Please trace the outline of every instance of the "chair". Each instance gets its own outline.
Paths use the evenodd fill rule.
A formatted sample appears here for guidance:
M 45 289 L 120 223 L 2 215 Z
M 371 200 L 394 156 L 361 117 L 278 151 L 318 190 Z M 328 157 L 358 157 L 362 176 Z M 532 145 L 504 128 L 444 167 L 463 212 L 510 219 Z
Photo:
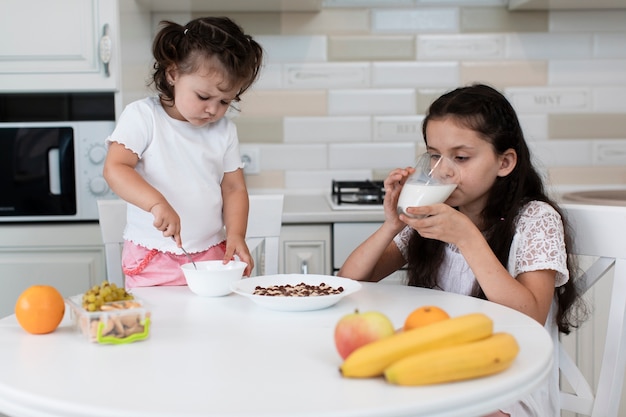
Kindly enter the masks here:
M 255 261 L 254 275 L 269 275 L 278 273 L 279 253 L 279 239 L 282 223 L 283 201 L 283 195 L 250 195 L 249 199 L 250 203 L 246 241 Z M 126 222 L 126 202 L 119 199 L 112 200 L 98 200 L 99 221 L 103 240 L 105 247 L 106 269 L 109 282 L 114 283 L 119 286 L 124 286 L 124 277 L 121 264 L 121 251 L 123 244 L 123 233 Z
M 587 263 L 593 262 L 578 279 L 585 291 L 595 286 L 609 271 L 613 270 L 613 281 L 609 300 L 607 295 L 608 311 L 608 319 L 606 323 L 606 336 L 599 371 L 595 376 L 586 378 L 565 350 L 563 337 L 559 345 L 559 364 L 562 382 L 566 379 L 571 389 L 561 388 L 561 410 L 593 417 L 618 417 L 626 364 L 626 333 L 624 328 L 626 312 L 626 207 L 608 206 L 598 206 L 579 204 L 564 204 L 562 207 L 573 228 L 574 238 L 574 254 L 583 256 Z M 603 306 L 597 304 L 591 306 L 593 311 Z M 594 328 L 594 334 L 600 331 Z M 600 320 L 593 320 L 596 325 Z
M 279 240 L 282 223 L 283 203 L 284 195 L 262 195 L 258 194 L 249 196 L 249 211 L 246 240 L 249 249 L 255 260 L 255 267 L 252 275 L 271 275 L 278 274 L 279 264 Z
M 121 258 L 121 252 L 123 244 L 123 234 L 126 222 L 126 201 L 117 199 L 111 199 L 107 200 L 97 200 L 99 219 L 99 223 L 105 249 L 106 271 L 106 275 L 110 283 L 114 283 L 120 287 L 124 287 L 124 276 L 122 271 Z

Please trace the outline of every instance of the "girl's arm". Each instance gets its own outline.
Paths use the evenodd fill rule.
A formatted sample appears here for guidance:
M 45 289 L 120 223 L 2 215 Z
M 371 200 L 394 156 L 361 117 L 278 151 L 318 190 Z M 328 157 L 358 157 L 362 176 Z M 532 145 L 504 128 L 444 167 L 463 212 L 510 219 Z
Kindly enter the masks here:
M 226 250 L 224 258 L 224 262 L 228 262 L 235 254 L 248 265 L 243 275 L 249 276 L 254 266 L 253 260 L 249 252 L 245 239 L 249 209 L 248 193 L 242 168 L 234 171 L 225 173 L 221 184 L 223 203 L 223 214 L 226 233 Z
M 181 247 L 180 234 L 180 220 L 178 215 L 160 192 L 147 182 L 135 169 L 139 159 L 137 155 L 121 144 L 112 141 L 109 147 L 104 165 L 103 175 L 112 191 L 124 200 L 152 214 L 154 218 L 154 227 L 163 232 L 164 237 L 174 236 L 178 246 Z
M 460 242 L 459 248 L 475 275 L 488 300 L 504 305 L 519 311 L 533 318 L 543 325 L 547 319 L 554 293 L 556 270 L 541 270 L 522 273 L 515 279 L 499 261 L 482 235 L 478 238 L 470 239 Z
M 353 251 L 348 257 L 338 272 L 338 276 L 359 280 L 377 282 L 394 272 L 400 269 L 406 262 L 397 246 L 392 240 L 398 232 L 396 228 L 390 227 L 386 222 Z
M 510 307 L 528 315 L 544 325 L 553 299 L 556 270 L 541 270 L 520 274 L 516 280 L 500 262 L 489 246 L 483 235 L 471 219 L 464 214 L 445 204 L 437 204 L 431 206 L 410 208 L 409 211 L 417 215 L 424 215 L 429 217 L 415 219 L 399 216 L 426 238 L 436 239 L 456 245 L 466 260 L 488 300 Z
M 356 280 L 373 281 L 379 281 L 402 267 L 406 262 L 392 239 L 404 228 L 405 223 L 400 220 L 397 213 L 397 203 L 400 192 L 407 177 L 413 172 L 413 168 L 394 169 L 384 181 L 385 191 L 385 196 L 383 205 L 385 214 L 385 220 L 382 226 L 352 252 L 342 266 L 338 274 L 339 276 L 348 277 Z

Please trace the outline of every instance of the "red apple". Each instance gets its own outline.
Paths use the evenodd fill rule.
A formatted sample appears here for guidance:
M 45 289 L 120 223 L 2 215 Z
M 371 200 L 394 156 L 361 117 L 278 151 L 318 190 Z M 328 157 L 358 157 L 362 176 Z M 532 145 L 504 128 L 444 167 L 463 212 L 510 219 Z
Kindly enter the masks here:
M 355 312 L 344 316 L 337 322 L 334 333 L 334 339 L 337 350 L 342 359 L 346 359 L 351 352 L 364 345 L 391 335 L 395 333 L 394 326 L 388 317 L 382 313 L 377 311 L 372 311 L 361 313 L 356 309 Z

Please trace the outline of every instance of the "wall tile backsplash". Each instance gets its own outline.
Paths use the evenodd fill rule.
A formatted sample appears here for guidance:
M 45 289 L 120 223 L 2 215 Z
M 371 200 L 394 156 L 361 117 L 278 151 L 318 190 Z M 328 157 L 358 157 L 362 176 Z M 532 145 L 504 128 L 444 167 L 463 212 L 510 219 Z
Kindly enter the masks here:
M 441 6 L 433 3 L 420 7 L 420 0 L 388 1 L 372 0 L 371 6 L 344 7 L 350 2 L 325 0 L 326 7 L 319 12 L 223 13 L 233 18 L 263 46 L 267 54 L 260 80 L 242 99 L 240 112 L 234 118 L 243 145 L 259 147 L 261 173 L 247 176 L 250 189 L 285 189 L 293 192 L 330 190 L 332 180 L 382 179 L 391 168 L 413 164 L 416 154 L 424 150 L 421 127 L 425 110 L 434 98 L 455 87 L 475 82 L 489 83 L 505 93 L 515 107 L 539 168 L 555 184 L 626 184 L 626 10 L 534 11 L 509 11 L 502 1 L 485 1 L 481 7 Z M 123 102 L 127 103 L 149 93 L 144 86 L 150 70 L 150 47 L 156 23 L 165 18 L 183 23 L 200 15 L 187 13 L 153 13 L 126 6 L 121 9 L 123 46 Z M 140 34 L 136 24 L 145 29 L 147 19 L 153 28 Z

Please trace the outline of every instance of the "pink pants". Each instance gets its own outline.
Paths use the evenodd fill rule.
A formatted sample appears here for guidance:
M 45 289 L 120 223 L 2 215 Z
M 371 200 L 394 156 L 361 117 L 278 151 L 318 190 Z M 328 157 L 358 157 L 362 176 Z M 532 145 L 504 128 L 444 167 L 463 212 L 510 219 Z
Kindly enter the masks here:
M 122 268 L 125 275 L 125 288 L 170 285 L 188 285 L 180 266 L 189 262 L 188 258 L 184 255 L 178 255 L 147 248 L 140 246 L 125 240 L 122 253 Z M 191 256 L 195 262 L 209 260 L 222 260 L 225 253 L 226 247 L 226 242 L 224 241 L 202 252 L 192 253 Z

